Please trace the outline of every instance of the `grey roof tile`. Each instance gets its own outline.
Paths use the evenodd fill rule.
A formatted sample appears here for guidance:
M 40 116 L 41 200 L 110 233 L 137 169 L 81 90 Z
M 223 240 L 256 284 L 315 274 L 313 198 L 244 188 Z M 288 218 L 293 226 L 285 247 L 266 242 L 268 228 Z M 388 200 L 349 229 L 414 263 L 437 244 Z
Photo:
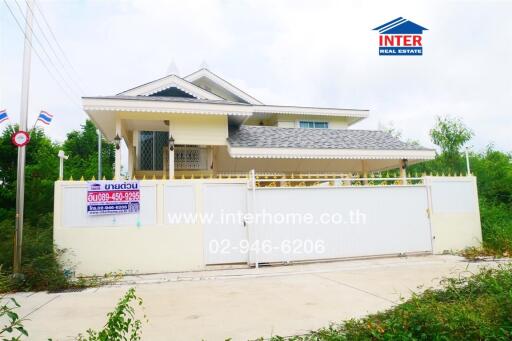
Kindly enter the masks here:
M 243 125 L 238 128 L 231 129 L 229 133 L 228 142 L 231 147 L 275 148 L 296 148 L 319 149 L 353 149 L 376 150 L 430 150 L 423 147 L 401 141 L 390 134 L 382 131 L 366 130 L 338 129 L 317 129 L 295 128 L 287 128 L 268 126 L 253 126 Z

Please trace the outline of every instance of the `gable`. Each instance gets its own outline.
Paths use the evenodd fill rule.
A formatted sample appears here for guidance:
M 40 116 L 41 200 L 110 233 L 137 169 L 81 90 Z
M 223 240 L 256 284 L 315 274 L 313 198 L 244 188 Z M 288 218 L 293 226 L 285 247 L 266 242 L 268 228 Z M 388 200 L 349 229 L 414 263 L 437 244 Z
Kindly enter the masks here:
M 171 87 L 166 89 L 149 95 L 149 96 L 168 97 L 189 98 L 198 98 L 176 87 Z
M 119 93 L 118 95 L 131 96 L 167 96 L 162 94 L 172 95 L 168 97 L 179 97 L 175 95 L 186 93 L 188 95 L 178 96 L 180 97 L 213 100 L 222 100 L 222 98 L 199 87 L 198 86 L 175 75 L 170 75 Z
M 263 104 L 256 99 L 220 77 L 216 75 L 207 69 L 203 68 L 184 78 L 184 79 L 203 89 L 216 95 L 226 100 L 247 104 Z

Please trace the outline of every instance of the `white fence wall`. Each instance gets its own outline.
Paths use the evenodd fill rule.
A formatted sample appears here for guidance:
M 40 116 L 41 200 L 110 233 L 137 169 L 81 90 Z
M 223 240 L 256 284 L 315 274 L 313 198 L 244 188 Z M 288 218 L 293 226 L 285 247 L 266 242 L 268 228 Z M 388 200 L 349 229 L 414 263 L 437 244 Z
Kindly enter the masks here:
M 259 188 L 253 191 L 243 179 L 151 180 L 141 181 L 141 213 L 111 216 L 88 216 L 86 212 L 87 183 L 75 181 L 59 181 L 55 183 L 54 239 L 57 246 L 68 250 L 69 264 L 74 266 L 77 274 L 91 275 L 117 271 L 145 273 L 196 270 L 203 269 L 209 264 L 279 262 L 423 252 L 441 253 L 446 250 L 456 250 L 481 244 L 481 234 L 475 177 L 426 177 L 422 185 L 358 186 Z M 221 213 L 239 213 L 245 215 L 242 221 L 218 222 Z M 189 215 L 197 220 L 174 222 L 169 220 L 169 215 Z M 213 213 L 213 222 L 197 219 Z M 323 249 L 314 248 L 317 241 L 323 241 Z M 319 221 L 321 215 L 328 217 L 331 221 Z M 274 221 L 264 220 L 264 216 L 273 217 Z M 287 219 L 304 219 L 297 223 Z M 313 221 L 304 221 L 307 214 Z M 285 217 L 288 212 L 293 218 Z
M 460 250 L 472 246 L 479 246 L 482 241 L 482 237 L 478 199 L 476 177 L 472 176 L 466 177 L 426 177 L 425 180 L 429 190 L 429 195 L 433 241 L 433 249 L 434 253 L 442 253 L 447 251 Z
M 204 183 L 200 180 L 175 180 L 171 181 L 153 180 L 143 180 L 141 184 L 141 214 L 124 214 L 104 216 L 88 216 L 86 212 L 87 183 L 75 181 L 56 181 L 55 186 L 54 213 L 54 239 L 56 246 L 67 250 L 67 266 L 75 269 L 76 274 L 89 275 L 119 271 L 138 273 L 149 273 L 194 270 L 204 269 L 204 229 L 201 221 L 180 221 L 172 224 L 168 219 L 171 214 L 183 214 L 193 218 L 203 212 L 202 188 Z M 245 184 L 244 180 L 235 179 L 231 180 L 210 180 L 209 184 L 221 181 L 224 186 Z

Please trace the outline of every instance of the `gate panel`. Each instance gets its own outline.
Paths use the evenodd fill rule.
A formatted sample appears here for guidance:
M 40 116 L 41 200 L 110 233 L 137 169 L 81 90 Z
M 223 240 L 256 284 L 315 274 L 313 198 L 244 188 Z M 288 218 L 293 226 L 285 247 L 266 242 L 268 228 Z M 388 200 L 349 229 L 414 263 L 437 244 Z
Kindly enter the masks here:
M 430 224 L 427 211 L 428 203 L 426 186 L 416 186 L 334 187 L 321 187 L 257 188 L 254 194 L 253 211 L 256 217 L 265 215 L 267 219 L 258 221 L 250 225 L 250 245 L 260 244 L 258 248 L 251 248 L 250 263 L 292 261 L 352 257 L 432 251 Z M 299 216 L 303 220 L 296 223 Z M 276 217 L 271 222 L 270 217 Z M 289 217 L 295 217 L 292 222 Z M 306 221 L 307 216 L 311 221 Z
M 247 234 L 247 229 L 244 225 L 242 217 L 247 211 L 247 185 L 245 184 L 205 184 L 203 187 L 204 217 L 205 221 L 204 226 L 204 240 L 205 264 L 248 263 Z

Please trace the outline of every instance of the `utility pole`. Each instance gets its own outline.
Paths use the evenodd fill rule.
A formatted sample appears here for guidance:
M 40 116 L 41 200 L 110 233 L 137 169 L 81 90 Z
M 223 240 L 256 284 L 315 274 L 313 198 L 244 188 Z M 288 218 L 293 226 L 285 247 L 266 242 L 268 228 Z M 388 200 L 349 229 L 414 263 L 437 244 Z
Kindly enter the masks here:
M 13 271 L 15 275 L 21 274 L 22 235 L 23 235 L 24 199 L 25 172 L 26 146 L 18 147 L 17 172 L 16 212 L 14 256 L 13 265 Z M 20 113 L 20 119 L 19 130 L 26 131 L 28 124 L 28 108 L 29 98 L 30 78 L 31 58 L 32 38 L 33 4 L 33 0 L 27 0 L 25 36 L 24 45 L 21 98 Z
M 98 180 L 101 180 L 102 178 L 102 143 L 101 138 L 102 140 L 101 132 L 98 128 L 97 130 L 98 138 Z

